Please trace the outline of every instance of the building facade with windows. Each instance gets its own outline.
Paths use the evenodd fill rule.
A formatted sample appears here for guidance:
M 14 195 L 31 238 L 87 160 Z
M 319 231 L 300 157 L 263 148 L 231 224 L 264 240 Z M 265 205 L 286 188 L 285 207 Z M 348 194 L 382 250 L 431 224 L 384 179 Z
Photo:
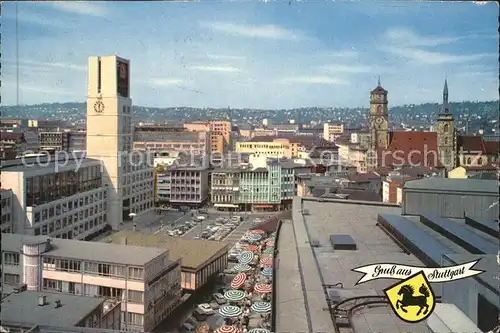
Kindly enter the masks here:
M 210 154 L 211 148 L 211 133 L 208 125 L 204 126 L 205 130 L 191 130 L 184 128 L 182 124 L 166 124 L 164 125 L 140 125 L 134 127 L 134 141 L 133 145 L 134 149 L 141 150 L 159 151 L 180 152 L 202 156 Z
M 1 233 L 13 233 L 13 193 L 11 189 L 0 189 L 1 203 L 1 222 L 0 227 Z
M 180 281 L 181 265 L 180 260 L 170 260 L 168 251 L 159 248 L 130 246 L 122 246 L 128 242 L 124 239 L 120 245 L 97 242 L 90 242 L 13 234 L 2 234 L 2 284 L 25 284 L 28 291 L 41 291 L 98 297 L 121 302 L 120 329 L 130 331 L 150 331 L 166 318 L 179 304 L 181 293 Z
M 323 126 L 323 138 L 328 141 L 333 142 L 339 137 L 343 135 L 344 131 L 344 125 L 341 123 L 325 123 Z
M 1 174 L 2 185 L 12 190 L 11 204 L 11 211 L 12 227 L 11 232 L 32 235 L 43 235 L 56 238 L 79 239 L 86 239 L 101 232 L 106 226 L 108 222 L 107 212 L 108 208 L 108 187 L 103 186 L 100 161 L 92 159 L 58 161 L 47 159 L 47 162 L 39 163 L 26 159 L 24 164 L 17 164 L 3 167 Z
M 170 184 L 170 196 L 169 201 L 172 206 L 200 206 L 204 204 L 209 197 L 209 182 L 208 184 L 209 172 L 208 167 L 198 166 L 173 166 L 167 169 L 167 175 L 165 180 L 167 185 Z
M 293 198 L 297 193 L 297 187 L 295 179 L 296 171 L 304 167 L 304 165 L 290 160 L 284 160 L 266 159 L 258 158 L 264 162 L 253 166 L 249 165 L 238 168 L 226 169 L 216 169 L 211 172 L 211 197 L 214 207 L 219 210 L 232 211 L 277 211 L 285 209 L 289 209 Z

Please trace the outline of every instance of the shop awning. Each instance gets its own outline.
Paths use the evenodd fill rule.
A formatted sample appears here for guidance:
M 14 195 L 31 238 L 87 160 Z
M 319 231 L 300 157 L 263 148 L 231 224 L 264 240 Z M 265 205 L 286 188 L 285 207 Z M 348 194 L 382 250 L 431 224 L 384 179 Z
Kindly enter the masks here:
M 274 205 L 262 205 L 254 204 L 253 207 L 258 208 L 274 208 Z
M 240 207 L 238 205 L 230 204 L 214 204 L 214 207 L 229 208 L 236 208 Z

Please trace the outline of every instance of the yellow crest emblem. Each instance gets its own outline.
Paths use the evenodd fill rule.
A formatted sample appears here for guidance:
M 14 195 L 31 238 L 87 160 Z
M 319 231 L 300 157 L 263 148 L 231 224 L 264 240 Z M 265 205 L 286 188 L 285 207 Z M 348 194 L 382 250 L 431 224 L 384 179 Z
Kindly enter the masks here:
M 434 293 L 423 271 L 420 272 L 409 277 L 385 289 L 384 291 L 395 314 L 402 320 L 409 323 L 416 323 L 426 319 L 434 311 L 436 302 Z

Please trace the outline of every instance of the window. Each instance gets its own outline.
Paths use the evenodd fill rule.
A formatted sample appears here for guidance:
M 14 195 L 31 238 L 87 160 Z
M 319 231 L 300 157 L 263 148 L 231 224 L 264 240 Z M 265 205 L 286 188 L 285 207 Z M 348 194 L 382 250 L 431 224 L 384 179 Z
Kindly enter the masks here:
M 471 157 L 468 157 L 467 160 L 467 164 L 469 164 L 469 166 L 472 162 Z
M 52 291 L 61 292 L 62 292 L 62 281 L 58 280 L 46 279 L 44 277 L 43 282 L 43 289 Z
M 144 277 L 144 270 L 143 268 L 135 267 L 129 267 L 129 279 L 142 280 Z
M 16 274 L 5 273 L 4 276 L 4 283 L 9 284 L 19 284 L 20 282 L 20 275 Z
M 128 301 L 131 302 L 141 303 L 145 300 L 143 300 L 144 293 L 140 291 L 129 290 L 128 293 Z
M 482 165 L 483 159 L 482 161 L 482 157 L 479 157 L 477 163 L 478 165 Z
M 19 253 L 7 252 L 4 255 L 4 265 L 8 265 L 17 266 L 19 265 L 20 257 Z
M 143 325 L 143 315 L 141 314 L 127 312 L 127 320 L 129 324 L 136 325 Z

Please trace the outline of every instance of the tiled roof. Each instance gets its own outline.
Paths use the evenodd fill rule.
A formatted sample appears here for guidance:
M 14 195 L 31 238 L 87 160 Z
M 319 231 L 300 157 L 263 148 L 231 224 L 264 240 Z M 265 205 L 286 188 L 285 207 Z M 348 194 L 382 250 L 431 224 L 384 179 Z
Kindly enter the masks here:
M 382 88 L 379 84 L 375 89 L 370 92 L 373 93 L 382 93 L 387 94 L 387 89 L 386 91 L 383 87 Z
M 401 174 L 404 174 L 411 177 L 423 177 L 423 176 L 439 172 L 439 170 L 435 168 L 421 165 L 423 166 L 410 166 L 397 169 Z
M 368 182 L 371 180 L 380 179 L 380 175 L 377 174 L 373 172 L 368 172 L 370 173 L 357 173 L 348 175 L 348 177 L 349 181 L 354 182 Z
M 403 131 L 396 131 L 390 133 L 390 143 L 388 148 L 384 151 L 379 151 L 380 166 L 400 166 L 407 165 L 418 166 L 439 167 L 439 159 L 437 145 L 437 132 Z
M 486 148 L 485 143 L 482 137 L 483 136 L 458 136 L 457 139 L 457 145 L 459 150 L 462 149 L 466 152 L 474 152 L 486 154 Z
M 500 154 L 500 142 L 498 141 L 485 141 L 484 143 L 487 155 L 496 155 Z

